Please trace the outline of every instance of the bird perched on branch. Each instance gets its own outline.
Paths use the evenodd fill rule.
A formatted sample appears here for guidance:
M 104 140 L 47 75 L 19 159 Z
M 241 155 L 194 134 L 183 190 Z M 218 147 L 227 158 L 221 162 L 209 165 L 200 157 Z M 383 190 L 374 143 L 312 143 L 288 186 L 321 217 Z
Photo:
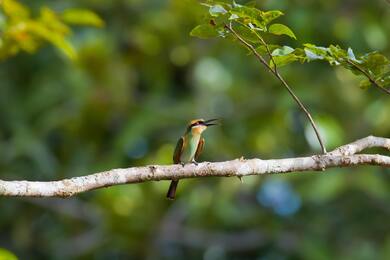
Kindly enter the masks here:
M 176 164 L 182 164 L 183 166 L 187 163 L 192 163 L 197 164 L 196 161 L 203 149 L 205 141 L 201 134 L 205 130 L 210 126 L 217 125 L 216 121 L 219 119 L 202 120 L 204 119 L 194 119 L 196 120 L 191 120 L 187 126 L 185 133 L 178 141 L 173 155 L 173 162 Z M 169 189 L 167 193 L 167 198 L 172 200 L 175 198 L 176 190 L 179 180 L 172 180 Z

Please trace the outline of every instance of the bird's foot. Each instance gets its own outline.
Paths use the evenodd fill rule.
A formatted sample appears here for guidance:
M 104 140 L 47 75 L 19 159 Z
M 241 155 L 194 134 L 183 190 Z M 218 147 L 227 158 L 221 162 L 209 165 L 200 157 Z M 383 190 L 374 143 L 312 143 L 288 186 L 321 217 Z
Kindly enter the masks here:
M 197 166 L 198 164 L 199 163 L 194 160 L 193 160 L 190 162 Z
M 185 163 L 184 162 L 180 162 L 180 163 L 182 166 L 183 168 L 185 165 Z

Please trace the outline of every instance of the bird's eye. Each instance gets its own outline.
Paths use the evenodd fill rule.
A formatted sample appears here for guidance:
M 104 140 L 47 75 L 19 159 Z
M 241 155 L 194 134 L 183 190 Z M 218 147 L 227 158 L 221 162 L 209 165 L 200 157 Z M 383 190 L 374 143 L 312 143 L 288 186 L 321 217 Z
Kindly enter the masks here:
M 192 124 L 191 123 L 191 127 L 198 126 L 203 124 L 203 121 L 198 121 Z

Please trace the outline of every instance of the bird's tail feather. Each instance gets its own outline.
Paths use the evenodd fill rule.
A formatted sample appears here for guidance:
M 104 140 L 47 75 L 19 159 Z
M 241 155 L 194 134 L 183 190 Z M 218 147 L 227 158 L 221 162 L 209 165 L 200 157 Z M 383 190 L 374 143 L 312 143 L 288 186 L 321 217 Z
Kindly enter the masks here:
M 172 180 L 170 185 L 166 196 L 168 199 L 173 200 L 175 199 L 176 189 L 179 181 L 177 180 Z

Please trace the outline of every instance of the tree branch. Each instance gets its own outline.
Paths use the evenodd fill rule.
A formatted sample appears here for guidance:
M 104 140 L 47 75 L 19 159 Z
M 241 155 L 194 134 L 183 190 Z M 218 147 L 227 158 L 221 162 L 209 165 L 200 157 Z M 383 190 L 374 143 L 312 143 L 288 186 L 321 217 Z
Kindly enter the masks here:
M 390 151 L 390 140 L 389 138 L 377 137 L 373 136 L 370 136 L 363 138 L 356 141 L 352 143 L 345 145 L 339 147 L 329 153 L 331 155 L 337 155 L 341 156 L 346 155 L 352 155 L 360 152 L 366 149 L 377 147 L 381 147 L 386 149 Z
M 349 64 L 362 73 L 373 85 L 385 93 L 390 95 L 390 90 L 385 88 L 386 87 L 381 86 L 371 75 L 357 64 L 354 62 L 350 60 L 347 60 L 348 64 Z
M 252 52 L 263 65 L 278 79 L 287 90 L 291 96 L 305 114 L 309 121 L 313 129 L 320 144 L 323 153 L 325 154 L 327 151 L 321 136 L 317 127 L 310 113 L 304 105 L 300 100 L 295 94 L 288 84 L 281 75 L 276 68 L 276 65 L 273 59 L 273 57 L 272 60 L 275 66 L 275 67 L 274 71 L 272 68 L 267 62 L 257 51 L 255 47 L 246 41 L 233 29 L 231 25 L 225 25 L 225 28 L 231 32 L 242 44 L 252 51 Z M 269 51 L 267 44 L 267 50 Z M 272 54 L 270 56 L 272 57 Z
M 346 145 L 342 146 L 329 153 L 314 156 L 293 158 L 264 160 L 258 159 L 239 159 L 222 162 L 209 162 L 199 163 L 198 165 L 190 164 L 184 166 L 178 165 L 154 165 L 139 167 L 134 167 L 123 169 L 115 169 L 90 175 L 57 181 L 40 182 L 32 181 L 8 181 L 0 180 L 0 196 L 39 197 L 69 197 L 84 192 L 105 187 L 123 184 L 137 183 L 153 181 L 190 178 L 201 177 L 228 177 L 233 176 L 242 177 L 246 176 L 279 173 L 314 171 L 322 171 L 328 168 L 337 167 L 349 167 L 359 165 L 375 165 L 390 168 L 390 157 L 377 154 L 355 154 L 367 148 L 380 147 L 390 150 L 390 139 L 370 136 Z

